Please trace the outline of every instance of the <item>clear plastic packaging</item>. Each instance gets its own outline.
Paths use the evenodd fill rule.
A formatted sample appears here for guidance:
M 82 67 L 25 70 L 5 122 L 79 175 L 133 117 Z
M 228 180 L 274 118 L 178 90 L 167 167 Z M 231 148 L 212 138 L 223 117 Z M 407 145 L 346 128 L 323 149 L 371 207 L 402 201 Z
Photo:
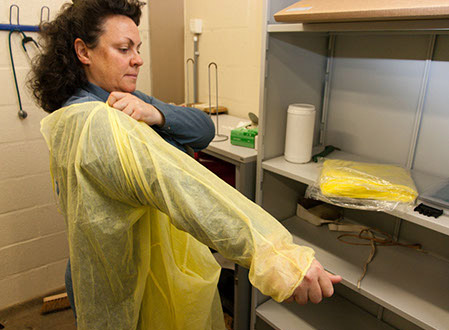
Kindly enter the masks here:
M 429 203 L 435 206 L 445 208 L 447 213 L 449 210 L 449 177 L 441 182 L 432 186 L 426 190 L 418 198 L 425 203 Z
M 339 206 L 351 208 L 382 211 L 386 210 L 391 211 L 402 205 L 414 205 L 418 192 L 409 171 L 403 168 L 398 166 L 382 164 L 366 163 L 342 160 L 328 160 L 324 161 L 320 176 L 317 182 L 306 189 L 306 197 L 321 200 Z

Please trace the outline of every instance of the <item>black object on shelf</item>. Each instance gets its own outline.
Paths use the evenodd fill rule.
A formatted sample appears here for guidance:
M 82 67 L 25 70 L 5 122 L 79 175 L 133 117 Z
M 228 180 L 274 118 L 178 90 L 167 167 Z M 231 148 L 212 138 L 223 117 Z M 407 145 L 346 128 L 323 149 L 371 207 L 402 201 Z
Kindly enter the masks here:
M 312 156 L 312 161 L 316 163 L 320 157 L 324 157 L 328 155 L 335 150 L 341 150 L 341 149 L 331 145 L 327 145 L 329 146 L 325 146 L 324 150 L 321 152 Z
M 429 206 L 422 203 L 421 203 L 413 210 L 419 213 L 429 217 L 433 217 L 437 218 L 443 214 L 443 210 L 441 209 L 437 209 Z
M 437 207 L 445 209 L 449 209 L 449 179 L 445 179 L 427 189 L 421 194 L 420 193 L 419 199 L 423 202 L 427 204 L 433 205 Z

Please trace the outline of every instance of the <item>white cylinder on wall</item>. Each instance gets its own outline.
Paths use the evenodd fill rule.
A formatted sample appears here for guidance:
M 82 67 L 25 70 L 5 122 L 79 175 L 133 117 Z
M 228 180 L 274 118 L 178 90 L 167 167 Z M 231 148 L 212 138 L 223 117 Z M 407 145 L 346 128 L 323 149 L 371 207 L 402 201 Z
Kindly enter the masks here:
M 310 161 L 312 155 L 313 139 L 316 113 L 314 105 L 308 104 L 291 104 L 288 109 L 286 133 L 285 150 L 284 156 L 287 161 L 294 163 L 306 163 Z

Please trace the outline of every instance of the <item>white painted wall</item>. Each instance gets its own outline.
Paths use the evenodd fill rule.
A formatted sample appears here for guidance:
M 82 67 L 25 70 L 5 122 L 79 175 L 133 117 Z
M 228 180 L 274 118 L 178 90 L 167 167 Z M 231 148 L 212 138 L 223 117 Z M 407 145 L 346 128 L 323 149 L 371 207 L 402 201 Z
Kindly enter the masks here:
M 23 107 L 29 116 L 24 120 L 19 119 L 17 114 L 19 107 L 13 81 L 13 75 L 9 58 L 8 41 L 8 32 L 0 31 L 0 216 L 0 309 L 49 293 L 64 286 L 64 274 L 68 253 L 68 247 L 63 216 L 57 212 L 55 196 L 52 189 L 48 160 L 48 150 L 39 130 L 41 121 L 47 114 L 35 105 L 24 84 L 30 65 L 21 47 L 20 38 L 17 34 L 13 34 L 13 50 Z M 62 4 L 67 1 L 59 0 L 1 0 L 0 5 L 0 23 L 9 24 L 9 6 L 14 3 L 20 7 L 20 24 L 37 25 L 40 17 L 40 8 L 44 5 L 49 6 L 53 18 Z M 140 28 L 143 43 L 142 52 L 145 64 L 141 71 L 137 88 L 150 94 L 149 36 L 148 16 L 145 8 Z M 16 22 L 15 9 L 12 23 Z M 36 33 L 26 33 L 36 38 Z
M 247 118 L 247 113 L 251 111 L 257 114 L 259 109 L 259 98 L 262 27 L 262 1 L 254 0 L 185 0 L 185 59 L 193 56 L 193 36 L 190 31 L 190 18 L 199 18 L 203 20 L 203 31 L 199 41 L 199 102 L 207 103 L 209 98 L 208 81 L 208 64 L 213 61 L 218 64 L 219 83 L 219 104 L 228 107 L 230 115 Z M 215 78 L 213 70 L 211 75 L 212 81 L 212 103 L 215 104 Z M 192 99 L 193 92 L 191 90 L 190 95 Z M 189 77 L 193 77 L 192 70 Z
M 28 117 L 22 121 L 17 117 L 18 103 L 14 87 L 8 48 L 8 32 L 0 31 L 0 257 L 0 309 L 40 296 L 64 286 L 64 274 L 68 251 L 64 220 L 58 212 L 49 174 L 48 151 L 39 131 L 41 121 L 47 114 L 36 106 L 24 85 L 25 77 L 29 70 L 29 62 L 22 49 L 18 35 L 13 35 L 13 50 L 24 110 L 28 111 Z M 258 113 L 259 103 L 260 55 L 262 2 L 254 0 L 229 0 L 225 1 L 211 0 L 185 0 L 185 58 L 192 56 L 193 49 L 192 36 L 188 30 L 190 18 L 203 18 L 204 30 L 200 40 L 200 84 L 199 93 L 200 101 L 208 102 L 207 64 L 214 60 L 219 66 L 219 102 L 229 108 L 230 114 L 246 118 L 248 111 Z M 0 2 L 0 23 L 9 24 L 9 6 L 14 3 L 20 7 L 20 24 L 36 25 L 40 17 L 40 8 L 44 5 L 49 7 L 53 18 L 65 0 L 7 0 Z M 151 95 L 149 32 L 147 9 L 145 9 L 140 28 L 143 43 L 142 54 L 145 63 L 139 76 L 138 89 Z M 37 38 L 35 33 L 28 34 Z

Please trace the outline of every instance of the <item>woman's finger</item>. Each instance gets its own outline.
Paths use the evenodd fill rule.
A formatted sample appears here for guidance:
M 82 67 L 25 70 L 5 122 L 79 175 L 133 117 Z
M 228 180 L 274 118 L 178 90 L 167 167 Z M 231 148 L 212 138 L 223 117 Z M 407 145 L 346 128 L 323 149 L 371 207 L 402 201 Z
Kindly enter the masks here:
M 329 276 L 326 275 L 328 274 L 323 274 L 318 280 L 322 293 L 323 296 L 327 298 L 332 296 L 334 292 L 334 290 L 332 282 Z
M 115 108 L 115 109 L 122 110 L 131 105 L 135 107 L 135 106 L 137 102 L 131 97 L 125 97 L 118 100 L 113 104 L 111 106 Z
M 303 305 L 307 304 L 308 300 L 308 288 L 307 286 L 301 287 L 300 285 L 295 291 L 294 296 L 295 300 L 298 304 Z
M 326 271 L 326 273 L 333 284 L 337 284 L 337 283 L 341 282 L 342 278 L 340 275 L 335 275 Z
M 122 111 L 124 113 L 130 116 L 132 116 L 132 115 L 134 111 L 133 106 L 130 104 L 126 106 Z
M 142 116 L 141 112 L 135 109 L 134 109 L 133 113 L 130 115 L 131 117 L 132 118 L 139 121 L 142 120 Z
M 308 293 L 308 297 L 311 302 L 316 304 L 320 302 L 321 302 L 322 298 L 323 298 L 322 289 L 318 281 L 312 281 L 309 287 Z
M 110 106 L 112 106 L 118 101 L 125 97 L 125 96 L 130 95 L 129 93 L 117 92 L 111 92 L 107 100 L 107 104 Z

